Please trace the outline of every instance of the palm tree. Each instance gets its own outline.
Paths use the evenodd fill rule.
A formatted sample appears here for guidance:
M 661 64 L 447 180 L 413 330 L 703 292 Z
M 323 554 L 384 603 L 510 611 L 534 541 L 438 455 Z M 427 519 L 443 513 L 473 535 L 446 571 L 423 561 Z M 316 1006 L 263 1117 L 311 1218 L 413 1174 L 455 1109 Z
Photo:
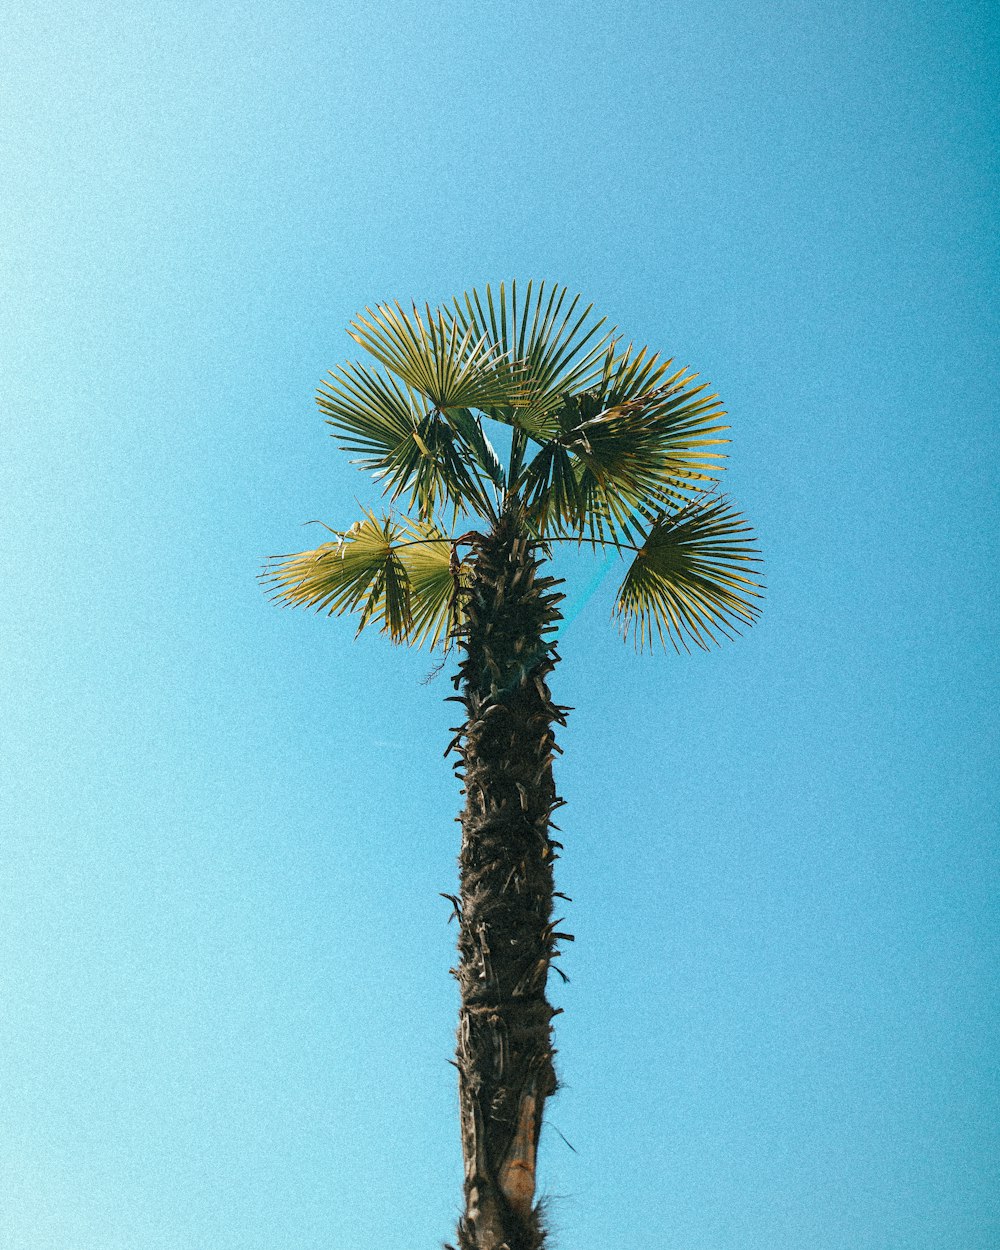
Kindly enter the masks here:
M 466 294 L 435 310 L 381 303 L 353 321 L 349 333 L 371 359 L 338 366 L 321 385 L 317 402 L 338 440 L 381 483 L 390 506 L 382 515 L 370 510 L 314 550 L 274 558 L 264 575 L 278 602 L 359 616 L 358 631 L 373 624 L 394 642 L 457 649 L 456 696 L 464 715 L 451 744 L 463 786 L 460 896 L 451 896 L 459 922 L 457 979 L 462 993 L 457 1048 L 465 1208 L 457 1233 L 460 1250 L 538 1250 L 545 1238 L 535 1194 L 536 1154 L 546 1099 L 556 1090 L 547 977 L 565 934 L 554 914 L 554 810 L 561 805 L 553 780 L 554 730 L 569 710 L 553 703 L 547 681 L 557 662 L 558 580 L 545 570 L 556 543 L 568 542 L 617 553 L 628 562 L 615 604 L 623 633 L 641 648 L 660 642 L 704 648 L 756 620 L 760 590 L 750 527 L 717 490 L 724 413 L 717 399 L 689 373 L 646 349 L 634 350 L 563 288 L 513 284 Z M 508 428 L 509 453 L 498 454 L 486 433 L 491 424 Z

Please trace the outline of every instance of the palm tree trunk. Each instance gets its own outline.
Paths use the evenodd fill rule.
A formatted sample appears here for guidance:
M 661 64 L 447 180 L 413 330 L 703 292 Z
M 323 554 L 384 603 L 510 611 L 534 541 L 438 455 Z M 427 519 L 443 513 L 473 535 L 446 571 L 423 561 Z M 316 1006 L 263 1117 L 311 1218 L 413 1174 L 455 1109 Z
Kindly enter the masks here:
M 544 1235 L 534 1199 L 536 1155 L 545 1101 L 556 1089 L 550 1028 L 554 1010 L 546 999 L 547 974 L 559 937 L 552 922 L 555 844 L 550 837 L 552 811 L 560 804 L 553 781 L 554 723 L 565 723 L 565 710 L 553 704 L 545 681 L 558 659 L 550 636 L 559 620 L 555 578 L 538 576 L 539 558 L 515 516 L 503 516 L 490 534 L 474 538 L 472 571 L 460 644 L 463 655 L 455 682 L 467 716 L 458 738 L 466 801 L 462 814 L 461 893 L 458 978 L 462 992 L 457 1054 L 465 1180 L 465 1213 L 457 1231 L 460 1250 L 540 1250 Z

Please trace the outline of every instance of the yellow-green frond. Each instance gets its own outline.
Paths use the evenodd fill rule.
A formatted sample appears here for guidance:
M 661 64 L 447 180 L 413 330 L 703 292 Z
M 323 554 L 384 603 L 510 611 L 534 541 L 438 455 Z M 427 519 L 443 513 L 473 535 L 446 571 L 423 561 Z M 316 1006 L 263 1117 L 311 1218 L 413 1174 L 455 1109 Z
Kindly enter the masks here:
M 454 567 L 452 542 L 431 522 L 403 518 L 399 521 L 365 512 L 365 517 L 314 550 L 273 558 L 262 579 L 278 604 L 308 607 L 338 615 L 355 612 L 359 617 L 358 632 L 373 623 L 396 643 L 447 645 L 461 616 L 461 601 L 457 589 L 462 573 Z
M 436 409 L 467 408 L 483 409 L 516 401 L 518 370 L 501 357 L 501 349 L 472 327 L 462 327 L 452 318 L 427 308 L 423 317 L 415 306 L 409 314 L 398 304 L 380 304 L 352 322 L 351 337 L 410 387 L 421 393 Z
M 722 468 L 723 453 L 712 450 L 729 442 L 722 436 L 729 427 L 722 421 L 726 414 L 716 393 L 708 393 L 707 383 L 695 384 L 698 376 L 685 369 L 672 370 L 673 359 L 662 359 L 645 347 L 636 352 L 631 345 L 608 362 L 600 384 L 586 394 L 593 411 L 592 423 L 622 424 L 626 437 L 641 437 L 646 454 L 657 454 L 662 464 L 662 480 L 712 481 Z M 585 424 L 582 433 L 587 437 L 590 426 Z
M 446 503 L 455 511 L 466 505 L 488 510 L 489 502 L 483 478 L 496 475 L 481 446 L 482 432 L 472 428 L 473 446 L 466 448 L 462 435 L 465 425 L 476 426 L 464 409 L 443 418 L 420 392 L 389 375 L 371 370 L 356 362 L 332 369 L 317 393 L 317 403 L 345 451 L 360 453 L 359 464 L 373 473 L 392 500 L 406 496 L 406 506 L 426 517 Z M 481 461 L 482 475 L 475 467 Z
M 287 605 L 311 607 L 329 614 L 360 613 L 358 632 L 374 620 L 396 641 L 402 641 L 407 631 L 410 615 L 408 579 L 395 547 L 403 527 L 367 512 L 364 518 L 336 536 L 336 541 L 325 543 L 313 550 L 275 559 L 263 577 L 276 602 Z
M 557 426 L 549 415 L 563 393 L 581 390 L 600 379 L 611 333 L 601 332 L 606 320 L 592 316 L 592 305 L 582 305 L 580 295 L 570 296 L 567 288 L 529 282 L 520 294 L 516 282 L 501 284 L 496 292 L 488 284 L 481 293 L 475 289 L 454 300 L 454 320 L 464 334 L 494 351 L 498 373 L 509 370 L 508 386 L 516 400 L 482 409 L 495 418 L 514 425 L 536 439 L 555 433 Z
M 456 628 L 462 621 L 462 598 L 459 590 L 468 582 L 468 566 L 459 562 L 453 542 L 432 523 L 406 521 L 406 527 L 409 538 L 397 550 L 409 580 L 411 617 L 407 641 L 413 645 L 441 646 L 447 651 Z
M 722 496 L 711 496 L 691 500 L 652 519 L 619 592 L 616 607 L 626 637 L 632 632 L 639 649 L 652 644 L 655 638 L 688 648 L 689 641 L 703 649 L 758 619 L 762 585 L 755 570 L 759 560 L 750 525 Z

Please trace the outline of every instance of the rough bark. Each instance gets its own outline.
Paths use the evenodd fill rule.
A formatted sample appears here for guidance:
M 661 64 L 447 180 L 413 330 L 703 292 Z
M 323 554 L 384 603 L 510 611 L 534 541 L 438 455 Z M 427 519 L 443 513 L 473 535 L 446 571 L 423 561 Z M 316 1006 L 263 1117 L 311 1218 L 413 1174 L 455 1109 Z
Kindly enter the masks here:
M 535 1163 L 545 1101 L 556 1089 L 550 1022 L 555 1012 L 546 997 L 547 974 L 560 937 L 553 922 L 553 864 L 559 844 L 551 839 L 551 814 L 559 804 L 553 779 L 554 723 L 565 724 L 565 709 L 553 704 L 546 681 L 558 658 L 550 637 L 559 619 L 555 578 L 540 576 L 537 548 L 521 531 L 516 518 L 503 517 L 490 534 L 474 539 L 471 582 L 466 591 L 466 622 L 459 639 L 462 657 L 455 683 L 467 716 L 456 740 L 467 798 L 462 815 L 461 884 L 458 981 L 462 990 L 457 1055 L 465 1181 L 465 1213 L 457 1231 L 460 1250 L 540 1250 L 544 1237 L 535 1195 Z

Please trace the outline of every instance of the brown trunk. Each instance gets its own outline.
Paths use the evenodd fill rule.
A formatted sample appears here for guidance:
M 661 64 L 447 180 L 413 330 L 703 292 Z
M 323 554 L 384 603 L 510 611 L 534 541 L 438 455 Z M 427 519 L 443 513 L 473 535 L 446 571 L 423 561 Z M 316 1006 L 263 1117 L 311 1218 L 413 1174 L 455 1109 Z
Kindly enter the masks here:
M 564 711 L 552 703 L 545 680 L 558 658 L 549 637 L 559 620 L 555 579 L 536 575 L 540 561 L 514 518 L 503 517 L 491 534 L 475 539 L 465 625 L 459 639 L 463 656 L 455 681 L 467 716 L 458 738 L 466 801 L 462 815 L 461 890 L 458 978 L 462 994 L 457 1056 L 465 1179 L 465 1213 L 458 1230 L 460 1250 L 540 1250 L 544 1237 L 534 1199 L 536 1156 L 545 1101 L 556 1089 L 550 1026 L 554 1011 L 546 999 L 547 973 L 560 935 L 552 922 L 555 844 L 550 837 L 551 812 L 559 805 L 553 780 L 554 723 L 565 723 Z

